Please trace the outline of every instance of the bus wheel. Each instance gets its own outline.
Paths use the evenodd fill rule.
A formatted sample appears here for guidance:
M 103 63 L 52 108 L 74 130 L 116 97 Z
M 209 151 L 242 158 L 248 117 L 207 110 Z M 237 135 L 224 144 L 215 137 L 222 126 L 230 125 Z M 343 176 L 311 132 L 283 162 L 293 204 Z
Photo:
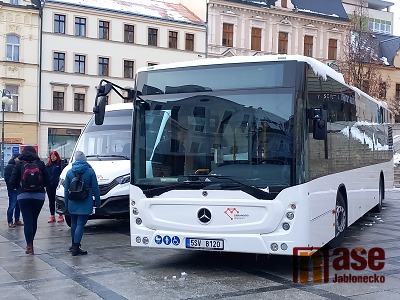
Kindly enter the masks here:
M 384 190 L 382 180 L 380 180 L 379 189 L 379 193 L 378 197 L 379 202 L 378 203 L 372 210 L 372 212 L 376 213 L 380 213 L 382 210 L 382 204 L 384 197 Z
M 344 235 L 344 232 L 347 227 L 347 211 L 346 207 L 345 202 L 341 193 L 339 192 L 337 195 L 336 204 L 335 225 L 335 237 L 328 243 L 329 247 L 334 248 L 338 247 L 341 243 L 343 239 Z
M 67 225 L 70 227 L 71 227 L 71 216 L 69 215 L 65 215 L 64 217 Z

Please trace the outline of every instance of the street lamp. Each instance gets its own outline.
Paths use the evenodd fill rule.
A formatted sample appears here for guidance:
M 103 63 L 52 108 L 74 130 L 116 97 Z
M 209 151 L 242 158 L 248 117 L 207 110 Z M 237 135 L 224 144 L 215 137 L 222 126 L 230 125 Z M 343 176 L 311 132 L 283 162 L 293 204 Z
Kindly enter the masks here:
M 4 166 L 5 168 L 4 159 L 4 145 L 5 147 L 4 138 L 4 127 L 5 109 L 5 105 L 11 105 L 13 104 L 13 100 L 10 98 L 11 96 L 10 92 L 8 90 L 4 89 L 3 88 L 2 95 L 2 134 L 1 153 L 1 175 L 2 179 L 4 176 Z

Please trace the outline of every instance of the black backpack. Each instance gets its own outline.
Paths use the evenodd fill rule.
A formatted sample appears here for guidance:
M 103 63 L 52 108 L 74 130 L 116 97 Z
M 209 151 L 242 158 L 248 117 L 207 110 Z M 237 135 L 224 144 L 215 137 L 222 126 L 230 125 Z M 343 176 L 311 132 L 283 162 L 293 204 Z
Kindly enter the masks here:
M 36 161 L 24 161 L 22 162 L 21 173 L 21 188 L 25 191 L 35 191 L 40 189 L 43 188 L 43 175 Z
M 89 193 L 89 189 L 86 185 L 82 177 L 82 174 L 77 174 L 79 173 L 74 172 L 74 176 L 70 183 L 68 191 L 68 196 L 69 200 L 74 201 L 84 200 L 88 198 Z

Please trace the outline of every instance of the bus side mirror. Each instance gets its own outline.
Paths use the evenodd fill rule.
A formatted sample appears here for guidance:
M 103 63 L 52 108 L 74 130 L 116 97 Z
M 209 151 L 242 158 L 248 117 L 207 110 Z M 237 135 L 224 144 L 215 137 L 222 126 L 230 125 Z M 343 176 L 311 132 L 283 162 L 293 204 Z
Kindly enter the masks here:
M 102 125 L 103 123 L 105 114 L 106 98 L 105 96 L 96 96 L 96 101 L 95 99 L 96 104 L 94 108 L 93 107 L 93 111 L 95 115 L 95 124 L 98 125 Z
M 97 91 L 95 101 L 95 105 L 93 108 L 93 112 L 95 115 L 95 124 L 98 125 L 102 125 L 104 120 L 106 101 L 106 96 L 108 95 L 112 88 L 112 84 L 110 83 L 102 84 L 102 80 L 97 88 Z
M 327 112 L 325 109 L 319 108 L 311 108 L 309 111 L 310 119 L 314 120 L 313 121 L 313 138 L 316 140 L 326 140 L 327 134 Z

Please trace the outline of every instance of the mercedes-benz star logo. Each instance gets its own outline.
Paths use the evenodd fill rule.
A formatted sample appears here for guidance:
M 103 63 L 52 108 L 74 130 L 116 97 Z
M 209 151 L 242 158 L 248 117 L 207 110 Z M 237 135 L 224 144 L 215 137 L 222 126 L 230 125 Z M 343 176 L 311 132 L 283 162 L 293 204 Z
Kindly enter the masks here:
M 211 220 L 212 216 L 210 210 L 206 208 L 200 208 L 197 213 L 197 216 L 199 220 L 202 224 L 208 224 Z

